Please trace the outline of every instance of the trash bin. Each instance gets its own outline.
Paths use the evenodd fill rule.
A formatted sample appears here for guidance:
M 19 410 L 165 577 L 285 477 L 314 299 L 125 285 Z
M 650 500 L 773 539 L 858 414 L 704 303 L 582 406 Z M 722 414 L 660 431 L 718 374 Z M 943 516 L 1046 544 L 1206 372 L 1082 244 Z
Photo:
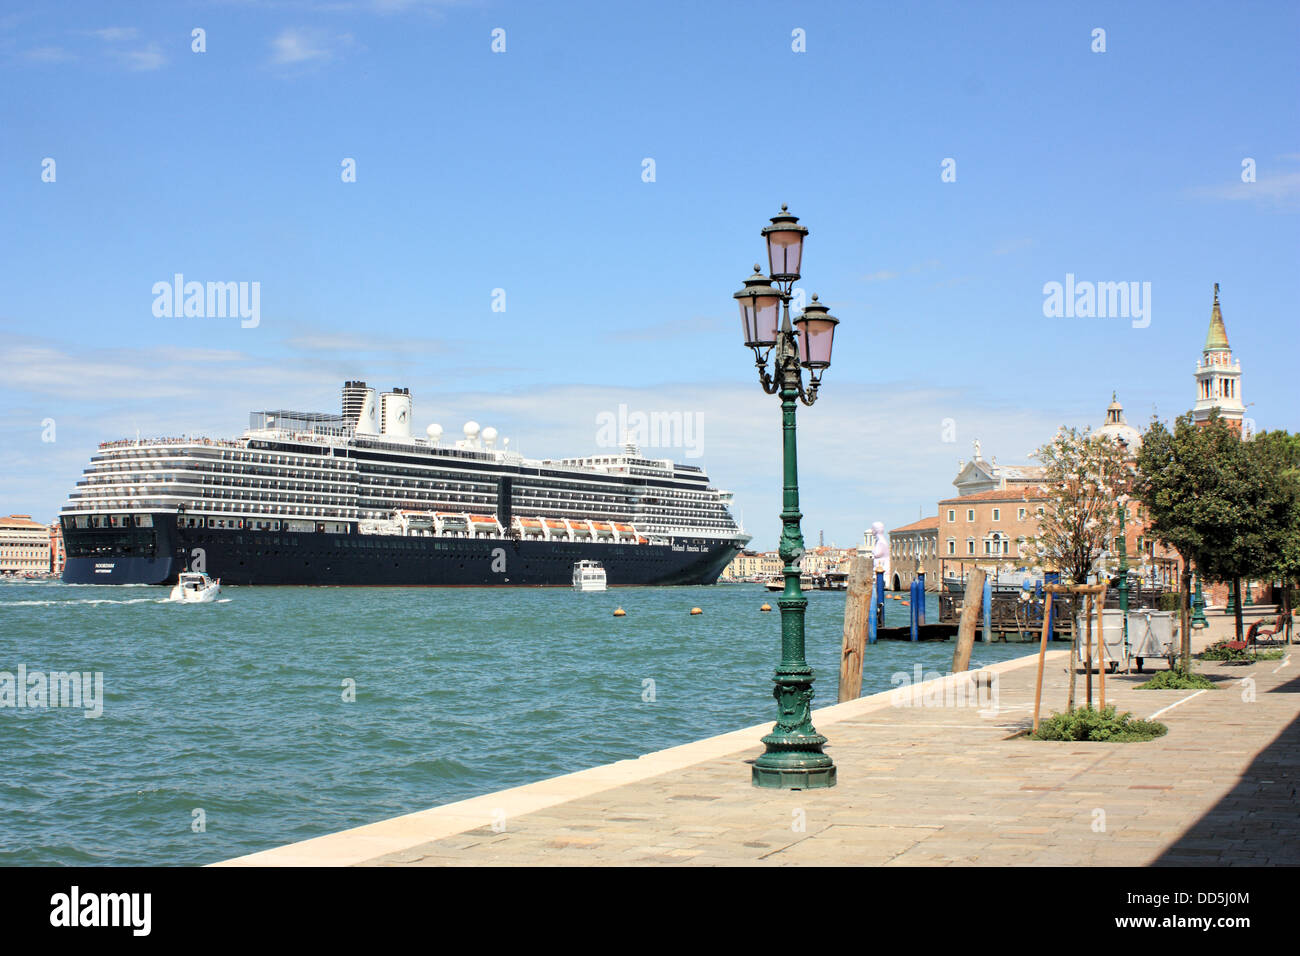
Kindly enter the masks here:
M 1143 609 L 1129 612 L 1129 632 L 1130 656 L 1134 658 L 1158 658 L 1170 656 L 1174 652 L 1175 620 L 1175 612 Z
M 1092 628 L 1092 658 L 1094 667 L 1098 667 L 1103 659 L 1108 663 L 1111 672 L 1122 666 L 1127 666 L 1128 656 L 1124 643 L 1123 622 L 1123 612 L 1117 609 L 1104 609 L 1102 613 L 1102 634 L 1099 640 L 1095 610 L 1091 616 Z M 1081 665 L 1086 662 L 1088 623 L 1083 613 L 1076 616 L 1076 630 Z

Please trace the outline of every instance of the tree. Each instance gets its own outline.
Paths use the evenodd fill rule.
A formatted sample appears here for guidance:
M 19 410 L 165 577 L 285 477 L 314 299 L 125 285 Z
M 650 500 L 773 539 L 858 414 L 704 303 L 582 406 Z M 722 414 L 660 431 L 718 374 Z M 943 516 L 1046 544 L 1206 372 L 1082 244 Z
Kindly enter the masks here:
M 1254 469 L 1265 483 L 1267 523 L 1264 533 L 1264 559 L 1251 573 L 1281 581 L 1283 592 L 1280 604 L 1286 619 L 1289 639 L 1291 624 L 1291 589 L 1300 577 L 1300 436 L 1281 431 L 1260 432 L 1250 444 L 1250 455 Z
M 1032 540 L 1027 541 L 1028 561 L 1036 567 L 1059 572 L 1063 583 L 1085 585 L 1118 532 L 1118 506 L 1126 502 L 1131 473 L 1124 445 L 1107 436 L 1093 435 L 1087 430 L 1061 428 L 1053 440 L 1039 448 L 1033 457 L 1044 465 L 1044 480 L 1039 487 L 1046 497 L 1043 515 Z M 1069 708 L 1073 708 L 1079 635 L 1077 626 L 1072 627 Z M 1071 595 L 1071 621 L 1078 622 L 1078 596 Z
M 1145 434 L 1137 460 L 1138 474 L 1134 489 L 1149 519 L 1149 533 L 1180 554 L 1183 560 L 1181 590 L 1180 624 L 1183 637 L 1181 670 L 1190 671 L 1189 605 L 1193 562 L 1209 580 L 1229 581 L 1240 577 L 1264 561 L 1267 552 L 1266 517 L 1262 507 L 1264 483 L 1252 470 L 1248 451 L 1239 434 L 1219 418 L 1216 410 L 1205 426 L 1198 426 L 1189 414 L 1178 417 L 1172 431 L 1155 418 Z M 1240 638 L 1240 615 L 1236 626 Z

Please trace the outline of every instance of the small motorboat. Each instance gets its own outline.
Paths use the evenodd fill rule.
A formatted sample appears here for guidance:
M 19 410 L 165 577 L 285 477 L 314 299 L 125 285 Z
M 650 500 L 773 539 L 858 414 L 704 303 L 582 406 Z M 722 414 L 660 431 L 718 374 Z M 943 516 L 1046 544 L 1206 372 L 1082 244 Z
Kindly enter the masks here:
M 591 592 L 605 591 L 607 587 L 606 573 L 601 563 L 596 561 L 584 560 L 574 564 L 573 568 L 572 585 L 575 591 Z
M 182 572 L 178 577 L 178 581 L 171 591 L 170 600 L 175 602 L 190 603 L 208 603 L 214 601 L 220 592 L 220 579 L 214 579 L 202 572 Z

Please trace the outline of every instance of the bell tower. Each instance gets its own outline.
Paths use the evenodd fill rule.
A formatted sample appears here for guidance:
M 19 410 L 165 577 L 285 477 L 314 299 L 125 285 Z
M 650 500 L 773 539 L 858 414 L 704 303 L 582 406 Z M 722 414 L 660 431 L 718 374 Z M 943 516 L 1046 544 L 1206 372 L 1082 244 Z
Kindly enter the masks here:
M 1233 359 L 1219 303 L 1219 285 L 1215 282 L 1211 319 L 1203 351 L 1203 356 L 1196 369 L 1197 399 L 1193 409 L 1193 417 L 1198 425 L 1205 425 L 1213 409 L 1218 408 L 1220 417 L 1231 427 L 1240 432 L 1243 424 L 1244 412 L 1240 386 L 1241 372 L 1240 364 Z

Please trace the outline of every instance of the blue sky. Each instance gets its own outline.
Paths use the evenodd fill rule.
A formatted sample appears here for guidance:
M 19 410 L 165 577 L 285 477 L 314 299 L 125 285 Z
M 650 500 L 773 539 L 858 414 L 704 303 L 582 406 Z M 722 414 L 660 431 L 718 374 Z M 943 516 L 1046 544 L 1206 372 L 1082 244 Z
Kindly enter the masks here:
M 1295 54 L 1300 8 L 1292 4 L 1026 4 L 357 2 L 347 3 L 8 4 L 0 18 L 0 328 L 5 370 L 0 382 L 0 509 L 51 519 L 98 441 L 136 434 L 238 434 L 250 408 L 336 409 L 344 378 L 412 388 L 418 422 L 493 424 L 528 456 L 594 453 L 599 415 L 619 408 L 697 415 L 702 459 L 669 447 L 658 452 L 705 465 L 718 485 L 732 489 L 757 546 L 775 545 L 780 488 L 779 405 L 758 390 L 731 296 L 764 252 L 758 231 L 785 201 L 810 229 L 800 287 L 820 294 L 842 321 L 819 403 L 799 417 L 805 535 L 849 546 L 874 519 L 893 527 L 934 511 L 975 438 L 1003 463 L 1021 461 L 1060 424 L 1099 424 L 1114 389 L 1134 424 L 1187 410 L 1216 280 L 1250 415 L 1260 428 L 1297 429 L 1295 276 L 1300 239 L 1300 145 Z M 154 317 L 152 286 L 180 272 L 189 280 L 260 282 L 260 320 Z M 1044 318 L 1043 285 L 1078 280 L 1151 283 L 1150 325 L 1136 329 L 1127 318 Z M 206 53 L 191 52 L 193 28 L 205 30 Z M 356 182 L 342 182 L 341 162 L 356 160 Z M 944 159 L 955 159 L 956 181 L 940 181 Z M 1256 182 L 1242 182 L 1243 159 L 1255 160 Z M 493 289 L 505 289 L 506 311 L 492 311 Z M 505 29 L 505 53 L 491 51 L 495 28 Z M 41 181 L 44 159 L 55 160 L 55 182 Z

